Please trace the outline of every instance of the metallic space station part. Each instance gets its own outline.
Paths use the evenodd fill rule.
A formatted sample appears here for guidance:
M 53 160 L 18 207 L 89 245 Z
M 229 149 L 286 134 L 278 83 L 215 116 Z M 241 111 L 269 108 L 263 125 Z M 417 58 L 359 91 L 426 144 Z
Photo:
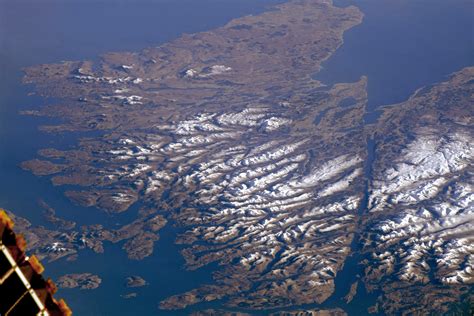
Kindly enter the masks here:
M 24 239 L 21 235 L 16 235 L 13 231 L 14 224 L 5 211 L 0 209 L 0 315 L 5 316 L 24 316 L 35 315 L 68 316 L 73 314 L 62 298 L 59 302 L 52 296 L 56 291 L 56 287 L 50 279 L 45 280 L 42 275 L 44 268 L 35 256 L 28 257 L 25 252 L 26 247 L 26 243 Z

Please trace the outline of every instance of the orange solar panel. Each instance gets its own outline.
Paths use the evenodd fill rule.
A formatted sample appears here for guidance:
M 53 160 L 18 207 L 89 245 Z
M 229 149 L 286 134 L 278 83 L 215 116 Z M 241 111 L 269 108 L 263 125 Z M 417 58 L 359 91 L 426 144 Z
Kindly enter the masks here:
M 0 209 L 0 234 L 1 238 L 0 243 L 0 315 L 5 316 L 11 316 L 48 315 L 55 316 L 72 315 L 71 311 L 65 302 L 62 300 L 57 301 L 53 296 L 56 290 L 54 283 L 49 279 L 44 279 L 42 275 L 44 268 L 35 256 L 28 257 L 25 253 L 26 247 L 26 243 L 21 235 L 16 235 L 13 230 L 14 223 L 8 216 L 5 211 Z

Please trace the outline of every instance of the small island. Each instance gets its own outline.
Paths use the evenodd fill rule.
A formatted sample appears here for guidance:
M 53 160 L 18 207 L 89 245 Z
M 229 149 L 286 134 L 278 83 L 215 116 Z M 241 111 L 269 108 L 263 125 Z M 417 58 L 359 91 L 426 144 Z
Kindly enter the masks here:
M 138 276 L 131 276 L 126 278 L 126 287 L 131 288 L 142 287 L 147 285 L 148 284 L 142 277 Z
M 70 288 L 68 289 L 78 288 L 82 290 L 90 290 L 95 289 L 99 287 L 102 281 L 100 277 L 96 275 L 89 273 L 82 273 L 78 274 L 68 274 L 61 277 L 55 283 L 61 288 Z

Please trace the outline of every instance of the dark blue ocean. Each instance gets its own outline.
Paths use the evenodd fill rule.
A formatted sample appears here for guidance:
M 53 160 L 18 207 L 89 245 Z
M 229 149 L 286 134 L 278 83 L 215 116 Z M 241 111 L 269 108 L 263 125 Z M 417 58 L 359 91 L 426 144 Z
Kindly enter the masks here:
M 27 218 L 36 224 L 46 225 L 36 201 L 41 198 L 58 210 L 59 215 L 82 224 L 99 222 L 109 227 L 130 221 L 136 209 L 117 216 L 108 216 L 95 209 L 78 207 L 70 203 L 63 195 L 64 188 L 52 186 L 47 177 L 36 177 L 18 167 L 18 163 L 35 157 L 37 149 L 48 147 L 68 148 L 74 146 L 77 135 L 71 134 L 56 136 L 38 132 L 38 126 L 48 120 L 18 115 L 19 111 L 40 106 L 45 101 L 28 95 L 32 88 L 21 84 L 22 68 L 30 65 L 71 60 L 95 59 L 102 53 L 113 51 L 134 51 L 168 41 L 182 34 L 203 31 L 222 25 L 234 17 L 257 13 L 278 0 L 29 0 L 0 0 L 0 206 Z M 469 0 L 337 0 L 336 4 L 342 6 L 355 4 L 365 13 L 364 22 L 345 33 L 344 44 L 325 64 L 322 71 L 314 76 L 327 84 L 354 81 L 363 75 L 368 75 L 369 111 L 366 118 L 369 124 L 377 118 L 376 108 L 381 105 L 402 102 L 419 87 L 444 80 L 450 73 L 474 64 L 474 2 Z M 103 280 L 102 287 L 93 291 L 60 290 L 58 295 L 65 298 L 77 315 L 171 315 L 158 310 L 158 302 L 165 297 L 188 290 L 200 284 L 211 282 L 212 267 L 192 272 L 185 271 L 178 247 L 173 244 L 176 231 L 170 226 L 160 231 L 161 239 L 156 245 L 154 255 L 139 262 L 128 260 L 120 245 L 107 245 L 103 256 L 84 251 L 74 263 L 61 261 L 46 265 L 47 275 L 54 277 L 67 273 L 91 272 L 99 274 Z M 118 296 L 130 292 L 123 286 L 125 276 L 141 274 L 151 285 L 136 290 L 140 296 L 129 301 Z M 350 315 L 360 315 L 371 300 L 361 292 L 348 307 Z M 336 293 L 337 298 L 343 296 L 353 280 L 353 272 L 346 270 L 338 276 L 337 282 L 343 289 Z M 331 299 L 326 306 L 338 306 L 339 299 Z M 184 312 L 172 315 L 188 314 Z

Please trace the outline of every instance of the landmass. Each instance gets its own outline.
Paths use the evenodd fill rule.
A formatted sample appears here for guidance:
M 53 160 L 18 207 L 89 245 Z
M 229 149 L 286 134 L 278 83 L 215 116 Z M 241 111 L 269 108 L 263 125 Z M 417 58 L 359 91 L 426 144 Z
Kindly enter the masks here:
M 341 309 L 337 308 L 335 309 L 331 309 L 325 310 L 321 309 L 301 310 L 290 311 L 286 311 L 268 314 L 271 316 L 346 316 L 347 314 Z M 251 314 L 221 310 L 207 309 L 209 310 L 205 310 L 191 313 L 190 316 L 250 316 Z
M 357 293 L 357 289 L 359 282 L 360 281 L 357 281 L 352 284 L 348 293 L 344 298 L 345 301 L 348 305 L 351 302 Z
M 34 66 L 25 69 L 25 83 L 33 83 L 40 95 L 61 100 L 25 114 L 61 118 L 61 123 L 40 128 L 47 133 L 88 132 L 73 149 L 42 149 L 38 157 L 21 165 L 35 174 L 51 177 L 53 185 L 72 185 L 65 195 L 79 205 L 99 208 L 112 216 L 138 205 L 137 219 L 115 230 L 99 224 L 54 231 L 39 227 L 30 229 L 38 253 L 56 259 L 89 247 L 100 254 L 108 242 L 125 242 L 123 247 L 130 258 L 140 260 L 152 254 L 160 229 L 169 222 L 184 231 L 176 238 L 189 271 L 217 263 L 212 282 L 162 300 L 159 307 L 168 311 L 214 300 L 229 309 L 267 310 L 325 302 L 335 291 L 335 280 L 349 255 L 361 244 L 364 269 L 362 281 L 368 291 L 381 291 L 375 308 L 386 313 L 445 312 L 473 289 L 472 165 L 472 114 L 473 68 L 467 68 L 453 75 L 447 82 L 418 90 L 407 102 L 385 107 L 381 118 L 373 125 L 365 125 L 368 78 L 327 86 L 311 77 L 343 42 L 343 33 L 361 22 L 363 14 L 353 6 L 340 8 L 325 0 L 298 0 L 279 5 L 261 14 L 232 20 L 227 25 L 207 32 L 185 35 L 171 42 L 139 52 L 105 54 L 99 62 L 81 61 Z M 344 310 L 314 311 L 297 310 L 305 315 L 344 315 Z M 370 141 L 375 143 L 374 164 L 368 166 Z M 357 298 L 357 282 L 353 284 L 345 301 Z M 46 215 L 53 224 L 61 222 L 50 209 Z
M 343 309 L 339 308 L 335 308 L 333 309 L 318 309 L 302 310 L 288 311 L 273 313 L 269 315 L 273 316 L 347 316 L 347 314 Z
M 56 216 L 56 210 L 49 205 L 43 200 L 39 200 L 38 203 L 40 207 L 44 209 L 44 213 L 43 214 L 46 220 L 57 228 L 68 230 L 74 229 L 76 227 L 76 223 L 73 221 L 66 220 L 60 217 Z
M 133 293 L 129 293 L 121 295 L 122 298 L 127 299 L 131 299 L 136 297 L 139 295 L 135 292 L 131 292 Z
M 40 154 L 47 163 L 35 161 L 23 165 L 38 174 L 51 174 L 54 185 L 83 185 L 84 190 L 67 191 L 66 196 L 82 206 L 95 206 L 110 213 L 125 212 L 139 200 L 143 206 L 139 214 L 160 213 L 186 230 L 176 242 L 188 246 L 182 251 L 188 269 L 196 269 L 217 261 L 223 269 L 214 274 L 215 284 L 205 285 L 161 302 L 161 308 L 174 309 L 204 301 L 228 298 L 228 306 L 262 309 L 323 302 L 333 293 L 335 278 L 349 252 L 356 224 L 355 218 L 363 190 L 362 167 L 365 156 L 365 139 L 363 125 L 366 101 L 366 77 L 354 83 L 342 83 L 327 87 L 311 77 L 341 44 L 344 31 L 362 22 L 362 14 L 356 7 L 338 8 L 329 1 L 291 1 L 262 14 L 235 19 L 223 27 L 207 32 L 184 36 L 169 43 L 137 53 L 113 53 L 104 55 L 100 62 L 68 62 L 52 65 L 40 65 L 26 69 L 25 83 L 34 83 L 41 95 L 59 97 L 63 102 L 43 107 L 34 115 L 59 116 L 64 122 L 55 126 L 44 126 L 42 130 L 52 132 L 75 131 L 103 131 L 100 137 L 81 139 L 78 148 L 68 151 L 53 149 L 42 150 Z M 125 244 L 132 258 L 142 258 L 154 242 L 156 234 L 142 233 Z M 97 224 L 97 235 L 110 236 Z M 101 238 L 95 238 L 97 251 L 102 251 Z
M 106 229 L 101 225 L 85 225 L 75 229 L 77 223 L 60 218 L 55 215 L 56 211 L 43 201 L 40 201 L 40 205 L 46 209 L 45 218 L 55 226 L 54 229 L 32 225 L 27 219 L 17 216 L 10 212 L 7 213 L 17 224 L 17 228 L 25 237 L 30 247 L 30 252 L 36 255 L 41 259 L 46 259 L 51 262 L 63 258 L 70 260 L 76 260 L 79 250 L 90 249 L 97 253 L 104 253 L 104 242 L 116 243 L 126 241 L 122 248 L 126 251 L 129 259 L 140 260 L 153 254 L 154 244 L 159 238 L 158 232 L 166 223 L 166 219 L 160 215 L 145 216 L 133 222 L 118 229 Z
M 468 67 L 450 76 L 449 80 L 419 89 L 406 102 L 386 107 L 374 130 L 374 138 L 376 149 L 376 158 L 373 165 L 373 178 L 369 200 L 364 247 L 367 256 L 364 282 L 369 290 L 382 290 L 379 305 L 387 314 L 401 313 L 420 314 L 431 311 L 437 314 L 444 314 L 467 293 L 472 293 L 474 281 L 474 136 L 473 132 L 474 120 L 474 67 Z
M 142 287 L 148 284 L 147 283 L 142 277 L 138 276 L 131 276 L 126 278 L 126 285 L 128 288 L 141 287 Z
M 235 312 L 223 310 L 220 310 L 208 309 L 206 310 L 194 312 L 191 313 L 190 316 L 218 316 L 216 315 L 223 316 L 249 316 L 251 315 L 247 313 Z
M 100 277 L 96 275 L 89 273 L 83 273 L 79 274 L 68 274 L 61 277 L 55 283 L 61 288 L 78 288 L 82 290 L 88 290 L 95 289 L 99 287 L 102 281 Z

